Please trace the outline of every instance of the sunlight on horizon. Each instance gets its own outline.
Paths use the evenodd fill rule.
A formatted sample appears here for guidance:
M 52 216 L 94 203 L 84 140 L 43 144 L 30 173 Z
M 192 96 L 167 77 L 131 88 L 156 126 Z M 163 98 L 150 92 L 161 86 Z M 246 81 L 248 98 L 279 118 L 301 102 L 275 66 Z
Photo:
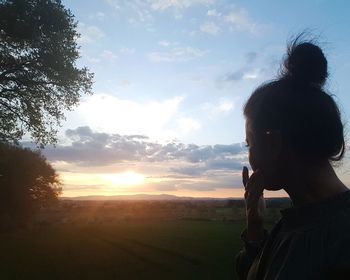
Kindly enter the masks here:
M 127 172 L 119 173 L 102 175 L 101 177 L 106 180 L 111 182 L 113 186 L 128 186 L 139 185 L 145 182 L 145 176 L 141 174 L 136 173 L 132 171 L 125 171 Z
M 321 39 L 331 43 L 331 47 L 325 49 L 332 75 L 327 90 L 336 95 L 337 101 L 344 110 L 343 119 L 348 120 L 350 103 L 347 76 L 349 69 L 349 58 L 348 45 L 346 8 L 326 1 L 318 1 L 317 7 L 311 2 L 302 2 L 303 14 L 298 9 L 301 3 L 289 2 L 279 4 L 283 9 L 270 9 L 264 4 L 258 1 L 249 4 L 244 2 L 195 0 L 191 1 L 124 1 L 114 0 L 68 1 L 64 0 L 64 4 L 72 11 L 78 24 L 78 31 L 81 35 L 77 42 L 80 48 L 81 56 L 78 63 L 89 68 L 94 74 L 93 95 L 83 97 L 78 107 L 66 114 L 67 121 L 63 123 L 59 131 L 60 142 L 54 147 L 48 147 L 42 152 L 59 172 L 63 185 L 62 196 L 150 194 L 167 194 L 179 196 L 208 197 L 244 197 L 241 175 L 242 166 L 249 166 L 247 149 L 242 145 L 245 138 L 245 121 L 241 110 L 253 90 L 264 82 L 275 78 L 286 50 L 286 39 L 309 27 L 316 26 L 315 35 L 322 34 Z M 350 160 L 347 156 L 343 166 L 335 170 L 343 181 L 350 186 Z M 266 192 L 267 197 L 286 196 L 286 192 Z M 300 15 L 297 22 L 290 15 L 294 13 Z

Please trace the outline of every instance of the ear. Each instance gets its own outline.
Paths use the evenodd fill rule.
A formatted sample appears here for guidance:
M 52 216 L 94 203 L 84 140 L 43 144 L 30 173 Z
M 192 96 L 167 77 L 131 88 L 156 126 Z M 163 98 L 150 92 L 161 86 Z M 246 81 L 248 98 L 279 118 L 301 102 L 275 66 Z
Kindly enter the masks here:
M 266 131 L 265 134 L 266 151 L 268 156 L 272 159 L 276 159 L 280 154 L 282 149 L 282 140 L 281 131 L 279 130 L 275 130 L 271 129 Z

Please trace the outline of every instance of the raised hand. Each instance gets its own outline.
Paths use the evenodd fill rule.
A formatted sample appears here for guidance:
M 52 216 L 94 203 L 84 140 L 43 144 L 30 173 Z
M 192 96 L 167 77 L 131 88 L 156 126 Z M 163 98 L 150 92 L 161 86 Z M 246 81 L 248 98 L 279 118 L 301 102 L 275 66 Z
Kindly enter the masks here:
M 264 182 L 263 176 L 259 170 L 256 170 L 249 178 L 249 172 L 247 167 L 243 167 L 242 175 L 242 179 L 245 190 L 245 199 L 246 207 L 247 229 L 247 237 L 251 240 L 261 240 L 263 235 L 263 218 L 266 207 L 265 200 L 263 196 Z

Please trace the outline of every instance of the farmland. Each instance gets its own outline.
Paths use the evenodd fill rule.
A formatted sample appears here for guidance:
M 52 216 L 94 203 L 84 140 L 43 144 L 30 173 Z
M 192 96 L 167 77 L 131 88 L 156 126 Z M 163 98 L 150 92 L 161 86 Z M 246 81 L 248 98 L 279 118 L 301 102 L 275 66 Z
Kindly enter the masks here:
M 62 201 L 56 208 L 39 214 L 31 227 L 14 231 L 0 233 L 0 279 L 235 279 L 234 268 L 234 258 L 241 246 L 239 236 L 244 226 L 244 209 L 240 201 L 96 201 Z M 271 205 L 267 212 L 266 220 L 267 228 L 271 228 L 278 215 L 281 204 Z

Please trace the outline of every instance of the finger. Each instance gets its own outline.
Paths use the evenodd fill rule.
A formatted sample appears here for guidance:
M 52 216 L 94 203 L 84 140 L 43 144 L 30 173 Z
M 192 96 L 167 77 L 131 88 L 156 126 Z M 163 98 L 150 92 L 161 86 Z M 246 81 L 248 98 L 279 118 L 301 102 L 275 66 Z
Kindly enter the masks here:
M 246 196 L 246 200 L 245 198 L 247 208 L 252 209 L 266 208 L 264 206 L 265 203 L 264 198 L 255 194 L 251 194 L 249 192 Z
M 247 167 L 245 166 L 244 165 L 242 172 L 242 178 L 243 184 L 246 190 L 247 183 L 249 179 L 249 171 Z
M 249 195 L 248 191 L 245 191 L 244 195 L 244 199 L 247 200 Z
M 264 182 L 263 177 L 260 171 L 258 170 L 256 170 L 249 178 L 247 183 L 246 186 L 246 190 L 251 193 L 258 194 L 260 196 L 264 189 Z

